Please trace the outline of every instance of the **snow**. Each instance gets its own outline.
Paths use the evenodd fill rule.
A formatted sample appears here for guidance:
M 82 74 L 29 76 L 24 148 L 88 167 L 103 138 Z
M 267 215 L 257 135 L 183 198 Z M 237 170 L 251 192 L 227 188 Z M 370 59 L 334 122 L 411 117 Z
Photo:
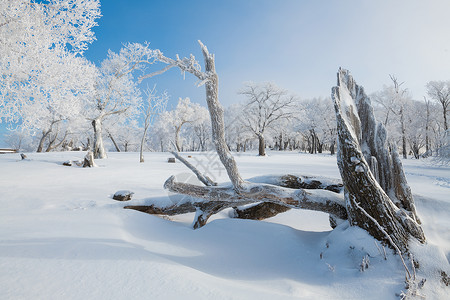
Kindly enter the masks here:
M 62 153 L 27 153 L 29 160 L 21 161 L 19 154 L 0 154 L 0 299 L 399 299 L 394 295 L 404 289 L 404 270 L 400 260 L 388 248 L 386 261 L 381 246 L 359 228 L 351 227 L 345 222 L 331 232 L 326 214 L 302 210 L 291 210 L 265 221 L 231 219 L 229 210 L 214 216 L 204 228 L 194 230 L 190 227 L 195 213 L 163 218 L 121 208 L 126 205 L 158 203 L 167 205 L 180 200 L 180 196 L 170 195 L 161 186 L 170 175 L 182 176 L 190 172 L 182 163 L 167 164 L 168 153 L 145 153 L 146 163 L 139 163 L 139 153 L 109 153 L 108 159 L 97 160 L 97 168 L 69 168 L 61 165 L 66 160 L 83 160 L 84 152 L 67 152 Z M 427 161 L 403 160 L 405 171 L 413 192 L 428 242 L 427 246 L 413 245 L 415 254 L 421 263 L 417 276 L 428 278 L 422 293 L 433 299 L 445 299 L 448 291 L 439 281 L 436 269 L 440 268 L 450 274 L 450 229 L 449 168 L 436 166 Z M 236 154 L 236 161 L 244 178 L 273 174 L 302 174 L 340 179 L 335 157 L 323 154 L 314 155 L 285 152 L 269 152 L 266 157 L 259 157 L 254 153 Z M 206 167 L 206 174 L 221 184 L 228 182 L 225 170 L 216 164 L 210 153 L 182 153 L 193 156 L 191 163 Z M 112 195 L 119 190 L 134 191 L 134 199 L 125 203 L 112 200 Z M 361 265 L 368 259 L 368 268 L 361 272 Z
M 361 163 L 360 162 L 360 160 L 359 159 L 355 157 L 351 157 L 350 159 L 352 163 L 357 164 Z

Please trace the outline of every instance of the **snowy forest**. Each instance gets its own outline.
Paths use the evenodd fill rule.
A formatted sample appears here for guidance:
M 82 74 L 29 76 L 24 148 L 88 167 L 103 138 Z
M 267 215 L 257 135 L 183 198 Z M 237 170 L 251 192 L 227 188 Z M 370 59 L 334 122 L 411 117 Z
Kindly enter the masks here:
M 95 149 L 97 158 L 105 157 L 107 151 L 125 152 L 130 151 L 202 151 L 211 150 L 210 123 L 207 109 L 198 104 L 203 99 L 180 99 L 175 107 L 166 107 L 171 91 L 158 91 L 156 86 L 146 87 L 144 77 L 158 61 L 159 50 L 151 49 L 149 44 L 127 43 L 117 54 L 109 50 L 99 67 L 83 57 L 83 53 L 94 40 L 92 29 L 101 12 L 96 1 L 83 1 L 79 4 L 72 1 L 55 1 L 51 6 L 3 1 L 1 31 L 2 75 L 0 107 L 2 114 L 0 120 L 11 128 L 6 140 L 10 148 L 40 152 Z M 247 100 L 225 107 L 225 131 L 228 148 L 238 153 L 256 149 L 264 156 L 264 149 L 299 151 L 310 153 L 335 153 L 336 123 L 331 98 L 304 99 L 271 82 L 245 82 L 237 93 Z M 426 85 L 427 94 L 411 96 L 407 85 L 392 74 L 385 74 L 391 81 L 381 90 L 370 94 L 377 118 L 381 120 L 398 146 L 404 158 L 447 155 L 448 108 L 450 101 L 450 81 L 429 81 Z M 38 21 L 42 26 L 31 26 Z M 18 16 L 21 22 L 14 21 Z
M 450 139 L 447 117 L 450 103 L 450 77 L 445 81 L 429 78 L 423 95 L 412 95 L 406 82 L 394 74 L 386 73 L 387 84 L 379 91 L 366 91 L 356 75 L 343 68 L 337 69 L 337 81 L 330 84 L 330 97 L 305 98 L 273 81 L 245 81 L 235 93 L 237 101 L 224 107 L 221 103 L 220 71 L 216 71 L 216 62 L 228 58 L 215 56 L 205 40 L 194 41 L 201 55 L 184 57 L 166 54 L 165 49 L 154 49 L 149 42 L 124 42 L 118 52 L 109 50 L 99 65 L 85 57 L 85 53 L 96 39 L 94 32 L 102 15 L 99 0 L 0 0 L 0 123 L 7 127 L 6 142 L 13 153 L 0 156 L 2 198 L 7 199 L 0 223 L 0 260 L 0 298 L 19 299 L 34 294 L 45 300 L 49 295 L 34 278 L 51 281 L 52 296 L 57 298 L 136 299 L 180 299 L 229 298 L 234 299 L 317 299 L 326 298 L 409 299 L 444 299 L 450 283 L 448 231 Z M 179 81 L 188 81 L 205 92 L 203 100 L 188 96 L 171 100 L 171 90 L 158 90 L 158 78 L 173 69 L 180 71 Z M 104 275 L 128 288 L 111 288 L 100 279 Z M 122 280 L 121 275 L 129 276 L 129 282 L 146 281 L 135 289 Z M 84 282 L 81 287 L 63 287 L 75 278 Z M 88 291 L 98 284 L 102 286 L 93 295 Z M 147 280 L 152 281 L 153 292 L 146 289 Z M 30 289 L 19 290 L 22 279 Z M 19 270 L 30 268 L 28 278 Z M 67 274 L 53 271 L 71 269 Z

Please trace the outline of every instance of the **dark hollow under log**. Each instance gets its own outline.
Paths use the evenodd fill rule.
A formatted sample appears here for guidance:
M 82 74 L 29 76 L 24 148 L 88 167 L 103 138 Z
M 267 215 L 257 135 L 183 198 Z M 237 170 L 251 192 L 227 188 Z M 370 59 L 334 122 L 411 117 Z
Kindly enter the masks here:
M 262 220 L 273 217 L 279 214 L 290 210 L 290 208 L 279 204 L 267 202 L 263 202 L 249 207 L 238 207 L 234 209 L 235 218 L 246 219 L 258 220 Z

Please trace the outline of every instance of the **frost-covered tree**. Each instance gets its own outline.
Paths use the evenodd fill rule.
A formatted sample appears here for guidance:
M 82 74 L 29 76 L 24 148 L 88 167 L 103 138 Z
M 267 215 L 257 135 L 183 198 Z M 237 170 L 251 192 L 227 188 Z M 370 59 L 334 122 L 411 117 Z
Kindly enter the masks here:
M 172 149 L 172 146 L 171 139 L 167 137 L 171 136 L 171 128 L 170 128 L 164 123 L 160 121 L 159 120 L 162 118 L 157 118 L 159 119 L 155 123 L 152 129 L 152 135 L 149 137 L 150 143 L 155 150 L 158 150 L 162 152 L 168 151 Z M 163 113 L 159 116 L 162 117 Z
M 408 125 L 406 129 L 406 138 L 408 142 L 410 151 L 411 151 L 415 159 L 419 159 L 422 151 L 425 152 L 427 132 L 427 108 L 425 103 L 413 100 L 409 102 L 408 106 L 405 111 L 406 121 Z
M 208 145 L 211 141 L 211 128 L 210 124 L 209 117 L 210 116 L 206 115 L 208 117 L 202 120 L 204 121 L 193 126 L 193 136 L 195 137 L 193 145 L 192 150 L 205 151 L 209 150 L 208 149 Z M 197 142 L 197 146 L 196 147 L 195 142 Z
M 426 84 L 427 92 L 428 96 L 432 99 L 439 102 L 441 104 L 442 110 L 444 128 L 444 132 L 448 130 L 448 125 L 447 118 L 448 110 L 450 103 L 450 81 L 431 81 Z
M 142 133 L 142 129 L 139 125 L 137 110 L 132 110 L 131 114 L 125 113 L 115 115 L 104 120 L 102 126 L 104 137 L 104 146 L 106 150 L 114 150 L 118 152 L 138 151 L 140 139 Z
M 103 143 L 103 134 L 102 125 L 104 120 L 111 117 L 127 113 L 129 115 L 138 115 L 138 109 L 141 105 L 142 100 L 140 91 L 134 78 L 133 73 L 139 70 L 145 69 L 146 65 L 154 63 L 155 57 L 155 52 L 148 48 L 148 44 L 128 43 L 117 54 L 110 50 L 107 57 L 101 64 L 95 86 L 95 92 L 92 98 L 86 103 L 86 107 L 88 118 L 92 124 L 94 132 L 94 158 L 106 158 L 106 152 Z
M 95 68 L 83 58 L 79 57 L 73 57 L 59 60 L 48 66 L 55 79 L 51 86 L 44 88 L 37 89 L 32 93 L 29 101 L 25 101 L 21 104 L 20 113 L 21 119 L 20 128 L 28 128 L 32 134 L 41 137 L 36 152 L 50 151 L 63 143 L 70 132 L 71 124 L 82 116 L 83 104 L 86 99 L 90 98 L 94 89 Z M 55 144 L 57 139 L 61 140 Z
M 390 75 L 390 77 L 392 84 L 384 87 L 382 91 L 372 95 L 372 98 L 376 103 L 384 108 L 385 116 L 383 122 L 384 126 L 389 126 L 389 121 L 395 118 L 395 122 L 400 134 L 401 146 L 403 158 L 407 159 L 407 122 L 406 111 L 409 104 L 412 101 L 411 96 L 407 89 L 402 88 L 403 82 L 399 82 L 396 76 Z
M 440 141 L 439 145 L 440 145 L 437 152 L 436 161 L 443 164 L 449 165 L 450 163 L 450 130 L 448 130 L 443 136 Z
M 25 129 L 23 130 L 17 130 L 11 131 L 5 135 L 5 141 L 8 146 L 13 149 L 16 149 L 20 151 L 24 151 L 28 152 L 34 150 L 33 146 L 32 135 Z
M 94 39 L 92 27 L 96 25 L 95 20 L 100 17 L 99 0 L 58 0 L 36 1 L 30 0 L 18 1 L 0 0 L 0 76 L 0 108 L 3 120 L 21 123 L 30 115 L 23 115 L 31 110 L 30 106 L 36 107 L 40 105 L 47 106 L 48 101 L 59 101 L 54 98 L 60 96 L 64 97 L 71 93 L 76 94 L 78 82 L 84 80 L 71 70 L 86 64 L 79 57 L 87 47 Z M 23 111 L 26 105 L 28 111 Z
M 172 140 L 178 152 L 183 151 L 182 130 L 184 126 L 188 124 L 193 127 L 198 126 L 208 119 L 208 111 L 203 107 L 197 103 L 192 103 L 189 98 L 180 98 L 177 105 L 175 109 L 168 111 L 161 114 L 158 122 L 160 127 L 166 127 L 166 132 L 171 132 L 174 139 Z
M 243 108 L 242 104 L 237 103 L 231 105 L 225 109 L 224 114 L 225 132 L 226 142 L 229 148 L 234 150 L 238 152 L 245 152 L 249 147 L 249 142 L 255 138 L 253 133 L 244 125 L 242 116 Z
M 143 163 L 144 161 L 144 154 L 143 156 L 144 146 L 148 130 L 150 126 L 154 124 L 154 122 L 159 115 L 166 110 L 167 100 L 168 102 L 168 96 L 167 92 L 157 95 L 155 87 L 152 89 L 147 89 L 145 92 L 146 99 L 144 100 L 140 109 L 142 114 L 144 118 L 143 130 L 142 137 L 140 145 L 140 162 Z
M 316 98 L 316 99 L 301 101 L 299 109 L 301 113 L 296 126 L 298 131 L 302 132 L 306 139 L 307 143 L 307 149 L 309 153 L 322 153 L 326 145 L 332 154 L 334 154 L 334 150 L 336 137 L 336 123 L 331 99 Z
M 265 135 L 267 131 L 273 128 L 278 120 L 291 118 L 293 114 L 291 108 L 296 100 L 295 96 L 289 95 L 287 91 L 278 87 L 272 83 L 263 83 L 259 84 L 248 82 L 245 85 L 239 93 L 246 96 L 247 100 L 243 107 L 242 122 L 258 139 L 259 143 L 259 156 L 264 156 L 266 145 L 265 141 L 266 137 Z

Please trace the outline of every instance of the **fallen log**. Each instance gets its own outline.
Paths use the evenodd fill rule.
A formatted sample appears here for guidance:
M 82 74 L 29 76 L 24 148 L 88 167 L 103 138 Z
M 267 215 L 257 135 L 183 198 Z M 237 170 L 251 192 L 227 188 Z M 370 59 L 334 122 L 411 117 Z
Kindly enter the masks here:
M 246 183 L 238 194 L 232 186 L 224 187 L 197 186 L 191 184 L 175 182 L 175 177 L 171 176 L 165 183 L 163 187 L 172 192 L 187 195 L 209 201 L 227 202 L 237 206 L 249 203 L 259 202 L 261 201 L 275 203 L 290 208 L 300 208 L 325 212 L 336 216 L 341 219 L 347 219 L 347 214 L 343 195 L 324 190 L 305 190 L 301 189 L 297 190 L 266 184 L 258 184 Z

